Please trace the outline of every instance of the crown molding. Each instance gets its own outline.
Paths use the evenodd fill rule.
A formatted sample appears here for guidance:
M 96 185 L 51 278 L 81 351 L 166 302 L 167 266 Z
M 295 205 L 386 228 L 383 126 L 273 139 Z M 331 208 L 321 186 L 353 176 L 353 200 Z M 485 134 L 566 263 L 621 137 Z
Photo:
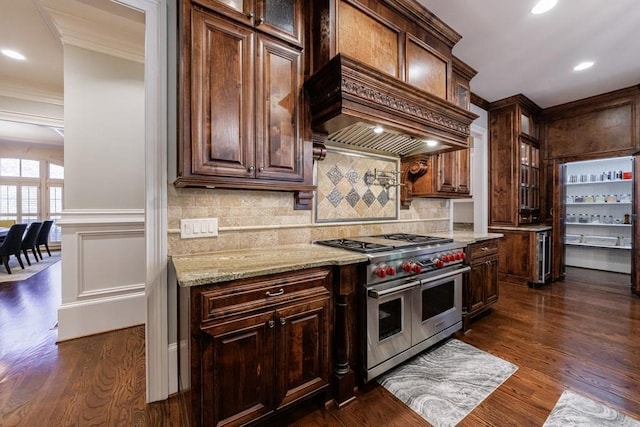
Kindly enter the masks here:
M 0 82 L 0 97 L 7 97 L 30 101 L 55 105 L 60 106 L 64 106 L 64 99 L 63 94 L 56 92 L 36 89 L 36 88 L 27 86 L 27 87 L 12 85 Z
M 100 9 L 75 0 L 40 0 L 40 6 L 53 32 L 61 41 L 63 45 L 70 45 L 144 64 L 145 54 L 145 30 L 144 19 L 136 20 Z

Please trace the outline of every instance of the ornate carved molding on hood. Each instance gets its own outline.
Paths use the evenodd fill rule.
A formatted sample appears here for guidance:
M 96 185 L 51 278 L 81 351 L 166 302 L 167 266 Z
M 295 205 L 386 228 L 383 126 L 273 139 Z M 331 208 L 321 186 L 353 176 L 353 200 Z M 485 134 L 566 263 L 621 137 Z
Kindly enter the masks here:
M 471 122 L 475 119 L 476 115 L 449 102 L 345 56 L 337 55 L 307 81 L 305 87 L 309 94 L 313 131 L 326 133 L 329 141 L 370 150 L 387 152 L 403 156 L 421 153 L 467 148 Z M 431 149 L 423 142 L 428 139 L 435 139 L 441 144 Z M 386 130 L 381 134 L 374 134 L 373 129 L 378 124 Z

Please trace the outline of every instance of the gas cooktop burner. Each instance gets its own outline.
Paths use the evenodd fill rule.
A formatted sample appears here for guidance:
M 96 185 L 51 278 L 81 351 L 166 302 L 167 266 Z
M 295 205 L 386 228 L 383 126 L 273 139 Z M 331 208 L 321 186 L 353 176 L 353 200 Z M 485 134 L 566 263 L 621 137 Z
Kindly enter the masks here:
M 334 239 L 330 240 L 317 241 L 316 243 L 328 246 L 340 248 L 363 253 L 369 253 L 383 251 L 389 249 L 389 246 L 373 243 L 350 239 Z
M 404 241 L 409 242 L 422 243 L 441 244 L 453 242 L 453 239 L 449 238 L 438 237 L 421 235 L 402 233 L 395 233 L 391 234 L 387 234 L 372 236 L 374 237 L 387 239 L 392 240 Z

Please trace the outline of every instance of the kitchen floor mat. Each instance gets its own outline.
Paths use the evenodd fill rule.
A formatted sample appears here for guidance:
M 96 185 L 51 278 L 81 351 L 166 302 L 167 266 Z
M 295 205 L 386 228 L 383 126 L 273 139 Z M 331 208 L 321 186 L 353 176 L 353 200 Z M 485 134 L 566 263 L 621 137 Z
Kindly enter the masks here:
M 413 410 L 435 427 L 454 426 L 459 422 L 517 370 L 517 366 L 457 339 L 451 339 L 442 345 L 422 353 L 378 378 L 378 382 Z
M 576 393 L 565 389 L 543 426 L 544 427 L 596 426 L 607 427 L 640 427 L 640 422 L 629 417 L 599 402 L 595 401 Z

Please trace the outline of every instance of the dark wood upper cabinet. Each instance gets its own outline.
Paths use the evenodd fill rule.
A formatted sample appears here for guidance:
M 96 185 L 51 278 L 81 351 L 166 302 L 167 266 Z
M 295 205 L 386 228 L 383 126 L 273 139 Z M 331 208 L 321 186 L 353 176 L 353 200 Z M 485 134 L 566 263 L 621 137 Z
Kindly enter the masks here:
M 541 194 L 540 190 L 542 181 L 541 173 L 542 169 L 539 142 L 537 138 L 540 108 L 521 94 L 491 104 L 489 112 L 489 129 L 490 133 L 489 148 L 489 226 L 515 226 L 538 223 L 541 219 L 540 210 Z
M 313 151 L 310 139 L 305 140 L 303 125 L 302 83 L 304 52 L 299 46 L 301 41 L 302 7 L 300 1 L 240 1 L 184 0 L 181 17 L 181 61 L 179 87 L 181 102 L 178 176 L 175 185 L 286 191 L 294 192 L 296 209 L 309 209 L 314 188 L 312 174 Z M 251 11 L 257 11 L 263 18 L 249 17 Z M 289 30 L 296 34 L 294 41 L 288 34 Z
M 194 2 L 204 6 L 238 22 L 250 26 L 299 46 L 303 46 L 303 35 L 302 0 L 194 0 Z

